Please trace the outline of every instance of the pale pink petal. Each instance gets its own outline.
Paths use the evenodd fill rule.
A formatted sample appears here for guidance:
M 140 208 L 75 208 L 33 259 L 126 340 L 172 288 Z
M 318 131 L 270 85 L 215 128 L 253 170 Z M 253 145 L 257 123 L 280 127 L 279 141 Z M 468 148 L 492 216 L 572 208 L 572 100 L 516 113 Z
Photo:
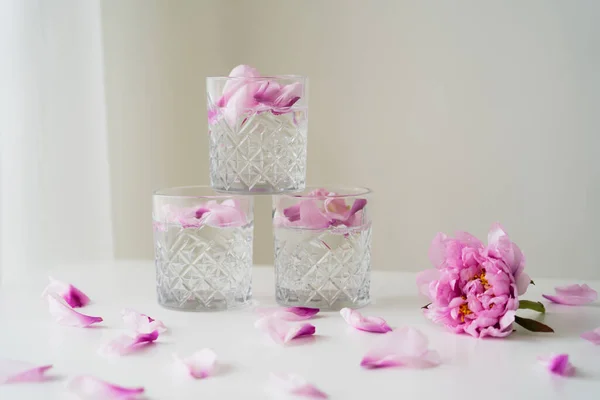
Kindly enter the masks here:
M 174 357 L 178 365 L 184 367 L 184 370 L 191 376 L 196 379 L 203 379 L 213 374 L 215 368 L 217 357 L 215 353 L 210 349 L 203 349 L 186 358 L 182 359 L 175 355 Z
M 295 339 L 305 336 L 309 336 L 314 334 L 316 330 L 313 325 L 306 323 L 292 325 L 278 318 L 268 316 L 260 319 L 255 323 L 255 327 L 268 334 L 273 341 L 279 344 L 285 344 Z
M 269 308 L 257 309 L 258 313 L 264 316 L 273 316 L 273 317 L 289 321 L 295 321 L 306 320 L 311 318 L 317 314 L 320 310 L 318 308 L 298 307 L 279 307 L 277 308 Z
M 299 82 L 295 82 L 284 86 L 279 92 L 272 105 L 277 108 L 286 108 L 290 107 L 296 103 L 300 98 L 302 94 L 303 89 L 303 85 Z
M 416 281 L 419 292 L 423 295 L 431 299 L 431 295 L 429 289 L 430 283 L 440 278 L 440 271 L 436 269 L 427 269 L 417 274 Z
M 447 240 L 447 236 L 441 232 L 436 234 L 430 246 L 428 254 L 430 260 L 434 267 L 438 269 L 442 268 L 446 257 L 445 250 L 445 241 Z
M 311 200 L 302 200 L 299 205 L 300 211 L 300 219 L 302 227 L 314 229 L 319 229 L 326 228 L 330 225 L 330 221 L 323 213 L 319 208 L 315 201 Z
M 241 88 L 248 84 L 249 79 L 238 79 L 241 78 L 253 78 L 260 77 L 260 74 L 257 69 L 247 65 L 238 65 L 230 72 L 228 76 L 232 78 L 239 78 L 237 79 L 228 79 L 223 88 L 223 95 L 217 102 L 217 107 L 224 107 L 228 105 L 230 98 Z
M 546 366 L 546 367 L 551 373 L 562 376 L 571 376 L 575 374 L 575 369 L 571 363 L 569 362 L 569 358 L 568 354 L 557 354 L 555 355 L 538 357 L 539 362 Z
M 269 382 L 269 390 L 275 394 L 281 396 L 294 396 L 307 399 L 327 399 L 328 395 L 320 390 L 315 386 L 307 382 L 305 379 L 298 375 L 292 374 L 271 374 Z
M 291 223 L 300 219 L 300 207 L 299 203 L 284 209 L 283 212 L 284 215 Z
M 523 272 L 522 272 L 516 277 L 515 277 L 518 294 L 519 296 L 524 295 L 531 282 L 531 278 L 527 273 Z
M 14 360 L 0 359 L 0 384 L 7 383 L 32 382 L 38 382 L 46 380 L 45 374 L 53 365 L 46 365 L 38 366 L 25 362 Z
M 67 390 L 82 400 L 131 400 L 138 399 L 144 391 L 144 387 L 132 388 L 126 388 L 106 382 L 91 376 L 78 376 L 69 380 L 66 385 Z
M 156 320 L 149 316 L 145 314 L 140 313 L 130 309 L 122 309 L 121 314 L 126 328 L 132 332 L 137 333 L 151 333 L 156 330 L 159 334 L 167 331 L 167 329 L 163 322 Z
M 256 84 L 248 83 L 239 88 L 229 99 L 226 106 L 222 110 L 223 116 L 230 127 L 236 127 L 240 119 L 240 117 L 246 114 L 254 108 L 258 103 L 254 100 L 254 96 L 256 89 Z
M 341 315 L 348 324 L 353 327 L 359 330 L 376 333 L 385 333 L 393 330 L 391 329 L 385 320 L 379 317 L 365 317 L 359 312 L 355 310 L 348 308 L 343 308 L 340 312 Z
M 125 355 L 140 349 L 153 342 L 156 341 L 159 336 L 159 332 L 156 330 L 150 333 L 140 333 L 135 336 L 123 335 L 119 336 L 100 348 L 99 352 L 104 355 L 110 356 L 121 355 Z
M 104 321 L 101 317 L 88 316 L 80 313 L 71 308 L 62 297 L 56 294 L 48 294 L 47 298 L 50 313 L 59 324 L 76 327 L 88 327 L 93 324 Z
M 596 345 L 600 345 L 600 327 L 590 331 L 588 331 L 581 334 L 581 338 L 582 338 L 591 342 L 595 344 Z
M 246 218 L 244 213 L 239 206 L 231 206 L 224 201 L 222 204 L 218 204 L 210 207 L 210 212 L 207 213 L 203 222 L 210 226 L 219 227 L 231 227 L 242 226 L 246 224 Z
M 428 348 L 428 340 L 426 336 L 416 329 L 412 328 L 404 327 L 383 336 L 367 353 L 361 361 L 361 366 L 368 369 L 401 366 L 416 368 L 427 368 L 435 366 L 440 363 L 440 358 L 437 352 Z
M 273 81 L 264 81 L 259 87 L 257 91 L 254 96 L 254 98 L 257 102 L 271 106 L 275 105 L 276 100 L 280 95 L 282 88 L 277 82 Z
M 550 295 L 542 294 L 543 297 L 555 303 L 567 305 L 584 305 L 595 301 L 598 297 L 598 293 L 586 284 L 580 285 L 575 284 L 556 288 L 555 287 L 556 295 Z
M 82 307 L 89 304 L 90 300 L 88 296 L 80 290 L 74 286 L 49 277 L 50 283 L 45 289 L 42 295 L 46 296 L 51 293 L 57 294 L 65 300 L 68 305 L 74 308 Z
M 335 219 L 342 220 L 346 220 L 349 208 L 346 204 L 345 200 L 342 198 L 327 198 L 324 202 L 324 207 L 328 217 Z

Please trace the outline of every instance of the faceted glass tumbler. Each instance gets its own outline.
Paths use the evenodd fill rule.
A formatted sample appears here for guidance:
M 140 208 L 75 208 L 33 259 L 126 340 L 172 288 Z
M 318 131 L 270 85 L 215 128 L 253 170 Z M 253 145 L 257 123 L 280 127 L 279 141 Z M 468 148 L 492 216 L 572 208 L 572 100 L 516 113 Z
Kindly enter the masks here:
M 324 189 L 308 188 L 302 193 L 273 196 L 273 220 L 275 259 L 276 302 L 284 306 L 299 306 L 335 310 L 345 307 L 357 308 L 369 304 L 370 298 L 371 244 L 371 221 L 369 213 L 371 190 L 364 188 L 328 187 Z
M 245 194 L 271 194 L 304 190 L 305 186 L 308 112 L 308 97 L 307 78 L 298 76 L 250 77 L 207 77 L 207 103 L 210 159 L 210 175 L 211 185 L 215 190 Z
M 253 204 L 253 197 L 218 194 L 208 187 L 181 187 L 155 191 L 153 198 L 153 220 L 157 295 L 159 304 L 170 309 L 194 311 L 204 311 L 223 310 L 244 306 L 250 302 L 252 295 Z

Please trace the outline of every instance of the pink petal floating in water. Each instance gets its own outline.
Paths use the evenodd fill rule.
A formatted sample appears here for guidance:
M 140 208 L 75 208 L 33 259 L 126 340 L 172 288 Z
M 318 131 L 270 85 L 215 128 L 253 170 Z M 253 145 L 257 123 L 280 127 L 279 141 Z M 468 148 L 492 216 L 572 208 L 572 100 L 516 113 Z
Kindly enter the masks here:
M 376 333 L 385 333 L 393 330 L 391 329 L 385 320 L 379 317 L 365 317 L 359 312 L 355 310 L 348 308 L 343 308 L 340 313 L 346 322 L 351 326 L 359 330 Z
M 595 344 L 596 345 L 600 345 L 600 327 L 590 331 L 588 331 L 581 334 L 581 338 L 582 338 L 591 342 Z
M 117 337 L 102 347 L 99 351 L 101 354 L 110 356 L 115 355 L 124 355 L 140 349 L 153 342 L 156 341 L 159 336 L 158 329 L 150 333 L 140 333 L 135 336 L 123 335 Z
M 565 286 L 555 288 L 556 295 L 550 295 L 542 294 L 543 297 L 555 303 L 567 305 L 582 305 L 590 303 L 596 300 L 598 296 L 598 293 L 586 284 L 580 285 L 575 284 L 571 285 Z
M 125 324 L 126 328 L 132 332 L 139 333 L 151 333 L 156 330 L 160 333 L 163 333 L 167 331 L 167 329 L 163 322 L 156 320 L 149 316 L 145 314 L 139 313 L 133 310 L 129 309 L 123 309 L 121 312 L 122 317 Z
M 538 357 L 538 361 L 544 365 L 551 373 L 562 376 L 571 376 L 575 374 L 575 369 L 571 363 L 569 362 L 569 358 L 568 354 L 559 354 L 555 355 Z
M 250 80 L 248 79 L 239 79 L 242 78 L 253 78 L 260 77 L 260 74 L 257 69 L 247 65 L 238 65 L 232 69 L 228 76 L 232 78 L 238 78 L 236 79 L 228 79 L 223 88 L 223 93 L 222 97 L 218 99 L 217 104 L 218 107 L 223 107 L 227 106 L 231 98 L 238 90 L 247 85 Z M 252 93 L 254 96 L 254 92 L 259 88 L 256 88 Z
M 330 221 L 319 208 L 317 201 L 313 201 L 312 199 L 307 199 L 309 200 L 304 200 L 299 203 L 300 217 L 301 226 L 306 228 L 315 229 L 321 229 L 326 228 L 330 226 Z
M 64 299 L 67 304 L 73 308 L 85 307 L 90 301 L 89 297 L 80 290 L 74 286 L 49 277 L 50 282 L 43 292 L 42 296 L 46 296 L 52 293 L 57 294 Z
M 7 383 L 32 382 L 38 382 L 46 380 L 45 374 L 53 365 L 34 366 L 36 365 L 25 362 L 5 359 L 0 359 L 0 384 Z
M 295 321 L 306 320 L 311 318 L 317 314 L 320 310 L 318 308 L 298 307 L 280 307 L 276 308 L 266 308 L 256 310 L 263 316 L 270 316 L 281 319 L 289 321 Z
M 184 367 L 187 373 L 196 379 L 203 379 L 213 374 L 215 368 L 217 357 L 215 353 L 210 349 L 203 349 L 186 358 L 182 359 L 175 355 L 174 357 L 177 364 Z
M 82 400 L 133 400 L 139 398 L 144 391 L 144 387 L 132 388 L 126 388 L 106 382 L 91 376 L 77 376 L 68 381 L 66 386 L 68 391 L 75 395 Z
M 270 391 L 277 395 L 284 396 L 292 396 L 310 399 L 327 399 L 328 395 L 323 392 L 300 376 L 293 374 L 271 374 L 269 382 L 269 391 Z
M 426 368 L 436 366 L 440 363 L 440 358 L 437 352 L 428 348 L 428 339 L 423 333 L 416 329 L 407 327 L 403 327 L 385 335 L 367 353 L 361 361 L 361 366 L 369 369 L 402 366 L 416 368 Z
M 76 327 L 88 327 L 93 324 L 104 321 L 101 317 L 88 316 L 80 313 L 71 308 L 62 297 L 56 294 L 50 293 L 47 297 L 50 313 L 59 324 Z
M 255 327 L 267 333 L 273 341 L 279 344 L 285 344 L 295 339 L 305 336 L 309 336 L 314 334 L 316 330 L 314 326 L 307 323 L 303 323 L 295 325 L 291 325 L 284 321 L 278 318 L 269 316 L 260 319 L 255 323 Z
M 247 223 L 245 214 L 238 203 L 230 202 L 227 200 L 220 204 L 215 204 L 209 207 L 210 211 L 204 215 L 204 219 L 203 222 L 210 226 L 217 227 L 237 227 L 245 225 Z

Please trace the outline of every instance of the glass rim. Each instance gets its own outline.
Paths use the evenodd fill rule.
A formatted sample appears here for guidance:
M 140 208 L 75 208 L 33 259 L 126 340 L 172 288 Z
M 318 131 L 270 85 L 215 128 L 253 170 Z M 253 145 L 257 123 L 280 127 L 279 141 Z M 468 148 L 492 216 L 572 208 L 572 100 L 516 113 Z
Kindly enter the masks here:
M 176 198 L 201 199 L 227 199 L 245 197 L 249 197 L 238 194 L 231 194 L 217 191 L 209 185 L 191 185 L 187 186 L 177 186 L 157 189 L 152 192 L 153 197 Z M 194 190 L 201 190 L 212 191 L 212 194 L 203 195 L 189 194 L 177 194 L 177 191 Z
M 206 80 L 254 80 L 259 81 L 263 80 L 284 79 L 300 79 L 307 80 L 308 78 L 307 76 L 290 74 L 283 75 L 273 75 L 269 76 L 251 77 L 241 77 L 219 76 L 210 76 L 206 77 Z
M 290 192 L 286 193 L 273 194 L 274 197 L 297 198 L 315 199 L 316 198 L 351 198 L 371 195 L 374 191 L 368 187 L 356 186 L 349 186 L 336 184 L 338 185 L 316 185 L 306 186 L 302 193 L 307 192 L 306 194 Z M 330 192 L 336 193 L 332 195 L 314 196 L 309 195 L 310 192 L 319 189 L 324 189 Z M 334 189 L 342 190 L 342 192 L 355 191 L 355 193 L 343 194 L 337 194 Z

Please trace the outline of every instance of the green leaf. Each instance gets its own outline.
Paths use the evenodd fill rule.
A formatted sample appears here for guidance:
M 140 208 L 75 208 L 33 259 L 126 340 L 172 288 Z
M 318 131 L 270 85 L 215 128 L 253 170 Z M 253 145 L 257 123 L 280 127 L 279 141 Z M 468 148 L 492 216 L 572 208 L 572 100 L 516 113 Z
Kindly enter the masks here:
M 530 331 L 535 332 L 549 332 L 553 333 L 554 331 L 552 328 L 538 321 L 531 319 L 515 316 L 515 323 Z
M 528 300 L 519 300 L 519 309 L 528 309 L 536 311 L 541 313 L 545 313 L 545 306 L 540 302 L 536 302 Z
M 428 303 L 427 305 L 421 307 L 421 309 L 428 309 L 429 305 L 433 304 L 432 303 Z

